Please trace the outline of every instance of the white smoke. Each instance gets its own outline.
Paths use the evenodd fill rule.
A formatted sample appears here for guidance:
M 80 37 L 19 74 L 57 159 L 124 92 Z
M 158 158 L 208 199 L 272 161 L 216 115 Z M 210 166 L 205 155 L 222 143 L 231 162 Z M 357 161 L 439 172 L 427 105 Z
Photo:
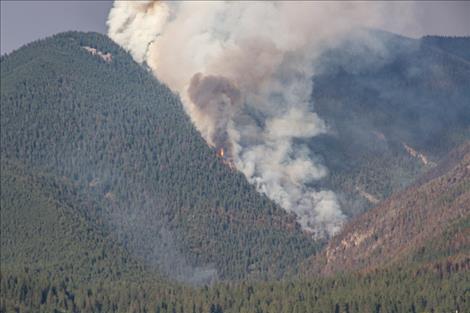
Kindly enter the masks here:
M 313 61 L 325 48 L 330 47 L 355 27 L 383 27 L 384 12 L 395 12 L 402 16 L 407 15 L 397 5 L 366 2 L 211 2 L 190 1 L 186 2 L 116 1 L 108 19 L 109 36 L 132 54 L 136 61 L 146 63 L 158 78 L 180 95 L 186 110 L 195 125 L 209 145 L 226 150 L 238 169 L 244 173 L 249 181 L 286 210 L 295 213 L 301 226 L 316 236 L 332 235 L 339 230 L 345 218 L 333 191 L 315 189 L 309 184 L 326 176 L 329 171 L 317 162 L 304 141 L 328 131 L 328 127 L 315 113 L 311 104 Z

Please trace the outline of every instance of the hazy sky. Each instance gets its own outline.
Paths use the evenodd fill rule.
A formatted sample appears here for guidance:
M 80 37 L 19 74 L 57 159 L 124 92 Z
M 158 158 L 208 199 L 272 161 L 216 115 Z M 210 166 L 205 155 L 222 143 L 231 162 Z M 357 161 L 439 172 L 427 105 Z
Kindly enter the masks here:
M 105 24 L 108 12 L 112 5 L 112 0 L 52 1 L 1 0 L 1 54 L 15 49 L 28 42 L 60 32 L 70 30 L 95 31 L 105 33 L 107 28 Z M 465 36 L 470 36 L 470 1 L 420 1 L 415 12 L 418 28 L 405 30 L 404 35 L 416 37 L 426 34 Z
M 108 13 L 112 5 L 112 0 L 104 1 L 90 0 L 74 1 L 67 0 L 61 1 L 41 1 L 35 0 L 31 1 L 17 0 L 0 0 L 1 10 L 1 54 L 8 52 L 36 39 L 42 38 L 60 32 L 71 30 L 94 31 L 106 33 L 106 21 Z

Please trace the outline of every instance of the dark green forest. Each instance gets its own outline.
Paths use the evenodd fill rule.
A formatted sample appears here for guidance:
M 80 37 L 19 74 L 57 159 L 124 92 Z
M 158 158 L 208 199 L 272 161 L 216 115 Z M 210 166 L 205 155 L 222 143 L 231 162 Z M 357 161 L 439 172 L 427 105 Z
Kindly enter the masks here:
M 301 230 L 295 219 L 249 184 L 243 175 L 228 167 L 203 140 L 192 125 L 176 95 L 156 80 L 146 68 L 135 63 L 131 56 L 105 36 L 94 33 L 67 32 L 29 44 L 1 58 L 1 197 L 0 312 L 211 312 L 345 312 L 470 312 L 470 290 L 469 259 L 461 256 L 450 259 L 441 257 L 445 244 L 440 242 L 413 259 L 394 267 L 366 272 L 318 276 L 304 268 L 326 243 L 314 241 Z M 450 149 L 468 139 L 468 106 L 461 105 L 468 93 L 462 92 L 463 83 L 470 78 L 469 68 L 456 70 L 459 64 L 452 55 L 440 63 L 453 74 L 448 99 L 457 115 L 446 117 L 452 128 L 442 126 L 434 133 L 445 145 L 433 144 L 425 138 L 426 128 L 420 133 L 413 127 L 393 127 L 379 119 L 392 109 L 386 105 L 366 116 L 362 113 L 370 109 L 356 105 L 375 91 L 368 87 L 353 96 L 333 92 L 329 84 L 343 77 L 341 90 L 356 89 L 373 81 L 370 73 L 342 76 L 335 72 L 325 72 L 315 79 L 320 91 L 314 95 L 320 116 L 339 130 L 338 135 L 313 142 L 322 157 L 328 151 L 333 156 L 325 162 L 333 174 L 326 184 L 344 192 L 345 203 L 357 203 L 347 213 L 353 217 L 372 205 L 359 199 L 352 187 L 359 181 L 366 190 L 381 199 L 406 186 L 432 166 L 424 166 L 403 151 L 403 140 L 425 153 L 436 163 Z M 386 147 L 379 143 L 368 145 L 369 136 L 352 138 L 345 135 L 373 131 L 382 131 L 390 140 Z M 447 52 L 460 47 L 461 43 L 444 44 L 425 39 L 424 43 L 436 49 L 443 45 Z M 89 53 L 84 47 L 91 47 L 113 56 L 111 62 Z M 342 96 L 349 99 L 349 115 L 341 115 Z M 348 129 L 345 122 L 348 118 L 368 127 Z M 391 105 L 400 102 L 397 97 L 375 96 Z M 431 115 L 439 113 L 436 97 Z
M 217 277 L 237 279 L 249 274 L 261 277 L 278 277 L 284 270 L 313 253 L 318 248 L 295 224 L 295 219 L 256 191 L 241 174 L 235 173 L 224 165 L 206 145 L 192 126 L 177 97 L 132 60 L 128 55 L 106 37 L 95 34 L 66 33 L 47 40 L 34 43 L 2 59 L 1 126 L 2 160 L 13 160 L 22 164 L 33 173 L 40 171 L 54 175 L 76 190 L 63 201 L 71 201 L 74 208 L 75 193 L 93 204 L 84 211 L 93 219 L 102 222 L 123 247 L 149 265 L 156 265 L 173 276 L 183 275 L 194 267 L 204 267 L 203 272 L 212 273 Z M 92 46 L 114 55 L 110 64 L 87 52 L 83 46 Z M 15 210 L 15 202 L 4 203 L 5 210 Z
M 453 267 L 443 265 L 440 270 L 414 271 L 410 269 L 405 270 L 397 268 L 383 272 L 358 275 L 339 276 L 332 278 L 301 279 L 295 281 L 223 283 L 209 287 L 193 288 L 184 285 L 164 284 L 146 280 L 135 282 L 121 280 L 113 283 L 106 281 L 94 284 L 77 284 L 68 275 L 54 276 L 41 272 L 31 273 L 31 269 L 27 268 L 18 273 L 1 276 L 1 286 L 3 293 L 2 312 L 148 312 L 233 313 L 251 312 L 266 313 L 270 312 L 303 313 L 312 312 L 327 313 L 376 313 L 381 312 L 396 313 L 437 312 L 468 312 L 470 308 L 470 298 L 469 277 Z

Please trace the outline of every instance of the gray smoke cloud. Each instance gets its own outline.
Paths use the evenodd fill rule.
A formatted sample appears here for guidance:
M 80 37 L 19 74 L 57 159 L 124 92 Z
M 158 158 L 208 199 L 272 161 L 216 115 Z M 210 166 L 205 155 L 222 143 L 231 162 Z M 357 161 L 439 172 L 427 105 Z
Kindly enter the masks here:
M 181 97 L 185 109 L 208 145 L 224 149 L 237 168 L 263 193 L 276 202 L 287 211 L 295 213 L 301 226 L 315 237 L 330 236 L 338 231 L 345 219 L 334 192 L 330 190 L 316 190 L 311 184 L 329 174 L 327 169 L 317 161 L 305 143 L 309 138 L 329 132 L 327 125 L 315 113 L 311 102 L 312 78 L 315 72 L 314 61 L 326 48 L 332 47 L 353 29 L 364 27 L 387 28 L 387 24 L 409 26 L 412 5 L 407 3 L 346 2 L 205 2 L 116 1 L 108 17 L 109 36 L 132 54 L 136 61 L 147 64 L 158 79 L 166 84 Z M 380 44 L 369 38 L 365 31 L 362 37 L 373 49 L 381 49 Z
M 200 73 L 196 73 L 191 79 L 188 91 L 189 98 L 201 113 L 205 116 L 214 124 L 208 135 L 210 139 L 218 149 L 223 148 L 228 151 L 232 150 L 231 140 L 228 131 L 229 123 L 233 119 L 240 104 L 241 96 L 240 90 L 229 80 L 222 76 L 213 76 L 215 75 L 204 76 Z

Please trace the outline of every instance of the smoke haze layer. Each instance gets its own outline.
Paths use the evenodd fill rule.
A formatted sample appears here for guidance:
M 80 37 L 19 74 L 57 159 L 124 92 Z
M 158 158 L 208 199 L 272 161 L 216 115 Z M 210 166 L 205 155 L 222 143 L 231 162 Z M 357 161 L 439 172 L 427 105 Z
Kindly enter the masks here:
M 109 36 L 132 54 L 136 61 L 148 65 L 156 77 L 180 95 L 186 110 L 198 130 L 210 146 L 224 149 L 225 154 L 258 190 L 264 193 L 287 211 L 295 213 L 301 226 L 316 237 L 331 236 L 339 230 L 345 218 L 334 192 L 329 190 L 316 190 L 311 183 L 326 176 L 328 172 L 305 143 L 309 138 L 328 132 L 328 126 L 318 117 L 310 100 L 313 88 L 312 77 L 315 72 L 314 61 L 326 48 L 334 46 L 353 29 L 364 27 L 386 28 L 386 22 L 407 25 L 410 9 L 408 4 L 345 2 L 196 2 L 116 1 L 108 19 Z M 373 49 L 381 49 L 380 44 L 370 39 L 365 32 L 360 37 Z

